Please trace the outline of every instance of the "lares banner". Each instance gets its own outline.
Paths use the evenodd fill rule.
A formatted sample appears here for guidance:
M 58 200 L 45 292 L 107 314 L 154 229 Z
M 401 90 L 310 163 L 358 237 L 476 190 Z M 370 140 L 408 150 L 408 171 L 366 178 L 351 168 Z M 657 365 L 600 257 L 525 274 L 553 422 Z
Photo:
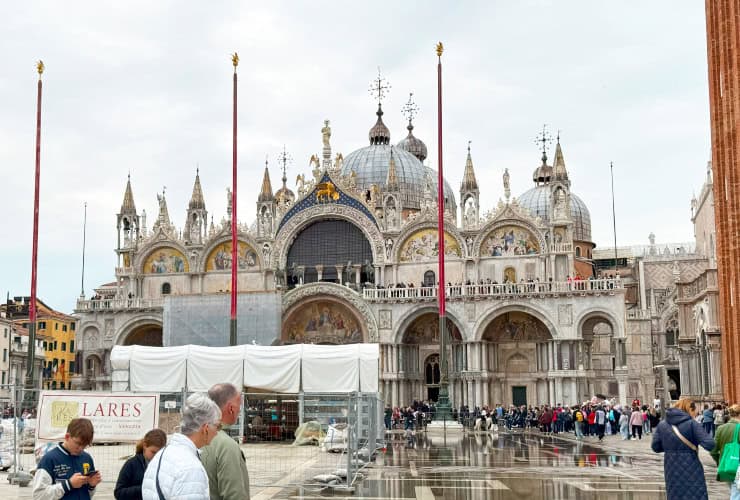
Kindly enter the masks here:
M 63 441 L 68 423 L 74 418 L 83 417 L 90 419 L 94 427 L 94 442 L 133 442 L 143 438 L 145 433 L 158 426 L 159 408 L 159 394 L 125 393 L 100 393 L 84 391 L 42 391 L 37 412 L 37 440 Z

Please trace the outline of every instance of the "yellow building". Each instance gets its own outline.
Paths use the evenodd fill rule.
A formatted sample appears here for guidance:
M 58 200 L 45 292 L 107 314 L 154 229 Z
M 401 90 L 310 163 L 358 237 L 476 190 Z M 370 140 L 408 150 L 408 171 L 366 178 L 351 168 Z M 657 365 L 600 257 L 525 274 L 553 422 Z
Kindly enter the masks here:
M 37 299 L 37 339 L 43 342 L 44 356 L 42 383 L 42 389 L 71 389 L 71 379 L 76 370 L 75 361 L 75 344 L 76 318 L 54 310 L 39 299 Z M 12 304 L 8 305 L 15 323 L 25 328 L 28 328 L 28 308 L 30 301 L 28 297 L 16 297 Z

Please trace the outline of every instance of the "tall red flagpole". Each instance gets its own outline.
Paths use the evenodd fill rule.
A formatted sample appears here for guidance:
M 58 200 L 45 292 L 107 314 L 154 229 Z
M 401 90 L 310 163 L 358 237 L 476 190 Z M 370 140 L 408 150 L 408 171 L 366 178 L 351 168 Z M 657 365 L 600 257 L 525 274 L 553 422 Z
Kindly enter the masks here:
M 239 266 L 238 253 L 237 226 L 237 69 L 239 58 L 236 52 L 232 56 L 232 63 L 234 68 L 233 81 L 233 149 L 232 182 L 232 218 L 231 222 L 232 236 L 231 280 L 231 300 L 230 323 L 230 345 L 233 346 L 237 345 L 237 275 Z
M 446 294 L 445 281 L 445 241 L 444 218 L 445 205 L 443 167 L 442 120 L 442 73 L 441 56 L 443 52 L 443 45 L 440 41 L 435 48 L 438 58 L 438 170 L 438 262 L 439 285 L 438 290 L 439 314 L 440 360 L 441 369 L 439 398 L 435 414 L 435 419 L 445 421 L 451 417 L 448 386 L 447 339 L 445 309 Z
M 44 65 L 42 61 L 38 61 L 37 66 L 37 71 L 39 75 L 37 87 L 37 110 L 35 168 L 34 204 L 33 225 L 32 261 L 31 276 L 31 295 L 29 309 L 29 338 L 27 367 L 25 384 L 27 388 L 33 388 L 35 385 L 34 368 L 37 309 L 36 311 L 37 299 L 37 272 L 38 238 L 39 201 L 40 183 L 40 156 L 41 122 L 42 82 L 41 76 L 44 70 Z

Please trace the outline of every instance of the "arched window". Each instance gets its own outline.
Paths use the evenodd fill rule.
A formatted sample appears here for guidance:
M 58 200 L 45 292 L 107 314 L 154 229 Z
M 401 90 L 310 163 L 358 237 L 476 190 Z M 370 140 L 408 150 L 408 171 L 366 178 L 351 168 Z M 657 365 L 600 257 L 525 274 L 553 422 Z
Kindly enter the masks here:
M 575 256 L 577 257 L 581 257 L 581 248 L 578 246 L 576 246 L 575 249 Z
M 164 295 L 169 295 L 171 292 L 171 285 L 168 283 L 164 283 L 161 288 L 161 294 Z
M 431 270 L 429 270 L 424 273 L 423 287 L 431 287 L 435 285 L 436 279 L 435 272 Z

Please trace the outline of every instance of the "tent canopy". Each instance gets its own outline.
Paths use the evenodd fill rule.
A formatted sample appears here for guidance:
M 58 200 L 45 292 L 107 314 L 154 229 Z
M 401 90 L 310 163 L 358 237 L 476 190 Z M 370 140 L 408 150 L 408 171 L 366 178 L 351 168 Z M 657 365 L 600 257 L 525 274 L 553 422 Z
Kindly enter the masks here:
M 313 392 L 378 392 L 379 344 L 321 345 L 297 344 L 282 346 L 243 345 L 230 347 L 210 347 L 195 345 L 166 347 L 130 346 L 114 346 L 111 355 L 111 366 L 113 370 L 114 390 L 175 392 L 186 388 L 191 391 L 205 391 L 216 383 L 229 382 L 239 387 L 243 386 L 282 393 Z

